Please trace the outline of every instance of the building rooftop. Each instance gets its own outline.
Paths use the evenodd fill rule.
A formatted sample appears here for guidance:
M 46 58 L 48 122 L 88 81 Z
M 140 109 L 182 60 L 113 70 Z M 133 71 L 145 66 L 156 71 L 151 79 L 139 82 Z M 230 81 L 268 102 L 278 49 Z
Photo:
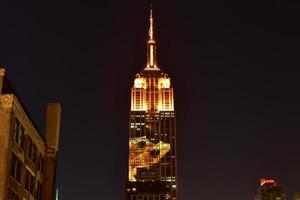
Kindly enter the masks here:
M 41 132 L 31 116 L 29 112 L 26 108 L 25 104 L 23 103 L 22 98 L 18 95 L 16 91 L 9 80 L 6 74 L 4 72 L 4 76 L 2 88 L 2 93 L 0 94 L 14 94 L 14 95 L 17 99 L 19 103 L 29 119 L 36 130 L 43 140 L 45 141 L 45 139 L 44 135 L 40 134 L 43 132 Z M 1 71 L 1 67 L 0 69 Z

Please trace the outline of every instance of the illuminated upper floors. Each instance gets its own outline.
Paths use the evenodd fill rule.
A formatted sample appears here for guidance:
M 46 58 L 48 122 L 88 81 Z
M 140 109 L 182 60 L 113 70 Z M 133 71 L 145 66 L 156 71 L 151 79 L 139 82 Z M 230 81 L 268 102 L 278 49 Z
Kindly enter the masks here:
M 134 84 L 131 90 L 131 111 L 138 111 L 155 112 L 157 113 L 161 111 L 174 111 L 174 91 L 171 85 L 171 81 L 168 75 L 159 71 L 148 71 L 144 73 L 137 74 L 135 79 Z

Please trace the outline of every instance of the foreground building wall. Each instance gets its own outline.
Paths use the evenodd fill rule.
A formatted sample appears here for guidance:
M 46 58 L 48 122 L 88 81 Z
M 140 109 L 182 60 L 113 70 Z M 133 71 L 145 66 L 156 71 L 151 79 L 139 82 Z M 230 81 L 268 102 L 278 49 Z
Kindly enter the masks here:
M 60 121 L 61 109 L 59 104 L 53 103 L 49 103 L 48 106 L 47 110 L 46 127 L 45 133 L 46 139 L 46 157 L 45 164 L 47 167 L 45 168 L 46 176 L 47 180 L 45 184 L 45 191 L 44 196 L 45 194 L 45 200 L 52 200 L 54 199 L 55 189 L 55 178 L 57 161 L 57 157 L 59 146 L 59 137 Z
M 60 104 L 54 103 L 48 105 L 46 131 L 49 142 L 42 136 L 28 115 L 24 107 L 15 93 L 5 75 L 4 69 L 0 69 L 0 155 L 0 200 L 36 200 L 49 199 L 53 200 L 55 194 L 47 191 L 54 191 L 55 181 L 55 172 L 58 147 L 60 112 Z M 49 162 L 49 160 L 55 160 L 55 162 Z
M 6 194 L 7 182 L 7 173 L 8 169 L 7 169 L 8 161 L 9 155 L 8 157 L 9 145 L 9 137 L 10 133 L 11 115 L 12 109 L 9 103 L 9 96 L 4 97 L 2 94 L 3 85 L 5 72 L 4 69 L 0 69 L 0 148 L 1 146 L 0 153 L 0 200 L 5 200 L 4 195 Z

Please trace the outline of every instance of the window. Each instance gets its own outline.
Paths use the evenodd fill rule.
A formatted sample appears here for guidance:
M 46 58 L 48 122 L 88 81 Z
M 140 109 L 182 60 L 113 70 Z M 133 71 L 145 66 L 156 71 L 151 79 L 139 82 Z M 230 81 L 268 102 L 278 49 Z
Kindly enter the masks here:
M 34 143 L 33 143 L 31 139 L 28 139 L 28 143 L 27 156 L 35 165 L 36 157 L 36 147 Z
M 31 194 L 33 194 L 34 186 L 34 176 L 27 170 L 26 169 L 25 180 L 25 189 Z
M 13 128 L 13 135 L 15 143 L 19 145 L 23 150 L 24 147 L 24 142 L 25 130 L 23 126 L 22 128 L 22 126 L 17 118 L 15 118 Z
M 22 162 L 14 155 L 16 154 L 12 154 L 11 165 L 10 172 L 10 176 L 14 178 L 16 181 L 20 183 L 21 174 Z
M 18 195 L 14 192 L 11 190 L 9 190 L 8 195 L 8 200 L 19 200 Z
M 16 117 L 14 121 L 13 131 L 14 135 L 13 133 L 14 139 L 14 140 L 17 144 L 18 143 L 19 135 L 18 136 L 19 132 L 20 122 L 19 121 Z
M 37 186 L 36 199 L 37 200 L 42 200 L 42 193 L 43 189 L 42 184 L 38 182 Z
M 43 168 L 44 170 L 44 158 L 42 154 L 40 154 L 39 159 L 38 168 L 39 166 L 39 170 L 42 174 L 44 172 Z

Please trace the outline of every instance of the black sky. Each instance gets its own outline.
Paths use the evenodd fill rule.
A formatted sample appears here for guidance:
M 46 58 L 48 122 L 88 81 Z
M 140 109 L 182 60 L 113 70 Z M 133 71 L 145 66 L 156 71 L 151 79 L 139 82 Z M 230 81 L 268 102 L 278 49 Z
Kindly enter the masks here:
M 260 0 L 248 1 L 219 0 L 203 1 L 182 1 L 164 0 L 154 1 L 155 31 L 158 44 L 158 56 L 161 67 L 170 73 L 175 89 L 177 115 L 180 199 L 189 200 L 199 199 L 252 200 L 258 187 L 258 178 L 263 177 L 273 177 L 280 180 L 289 196 L 300 190 L 300 158 L 299 154 L 300 134 L 300 96 L 299 92 L 300 42 L 300 3 L 284 1 L 264 1 Z M 134 0 L 128 1 L 107 0 L 81 1 L 15 1 L 0 2 L 0 64 L 7 69 L 8 76 L 42 131 L 43 129 L 46 103 L 50 101 L 61 101 L 63 110 L 61 134 L 61 146 L 57 180 L 62 200 L 77 200 L 124 199 L 127 163 L 128 118 L 130 91 L 135 73 L 139 72 L 145 65 L 149 1 Z

